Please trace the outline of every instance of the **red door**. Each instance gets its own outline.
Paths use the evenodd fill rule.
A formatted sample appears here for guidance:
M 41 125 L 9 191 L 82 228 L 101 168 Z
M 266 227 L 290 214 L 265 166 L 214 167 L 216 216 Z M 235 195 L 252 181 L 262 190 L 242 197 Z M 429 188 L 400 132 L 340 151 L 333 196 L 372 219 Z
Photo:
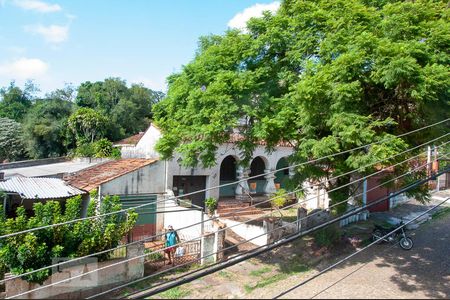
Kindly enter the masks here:
M 375 202 L 384 197 L 388 196 L 390 192 L 389 188 L 381 186 L 383 177 L 381 176 L 373 176 L 368 179 L 367 186 L 367 206 L 371 203 Z M 375 205 L 369 207 L 369 212 L 381 212 L 389 210 L 389 198 Z

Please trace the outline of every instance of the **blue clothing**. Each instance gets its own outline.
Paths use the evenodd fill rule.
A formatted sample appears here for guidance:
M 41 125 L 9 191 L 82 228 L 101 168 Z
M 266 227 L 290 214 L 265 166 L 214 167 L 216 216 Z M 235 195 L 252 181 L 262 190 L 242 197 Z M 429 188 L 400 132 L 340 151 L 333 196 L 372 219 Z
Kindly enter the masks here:
M 170 232 L 166 233 L 166 246 L 169 247 L 176 245 L 176 237 L 177 235 L 175 231 L 168 231 Z

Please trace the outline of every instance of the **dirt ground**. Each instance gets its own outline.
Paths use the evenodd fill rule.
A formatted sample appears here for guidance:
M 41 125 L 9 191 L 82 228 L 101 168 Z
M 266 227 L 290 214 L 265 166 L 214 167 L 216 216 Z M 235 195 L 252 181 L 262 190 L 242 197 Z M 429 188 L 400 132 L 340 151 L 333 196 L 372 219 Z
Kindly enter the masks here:
M 151 297 L 151 299 L 172 299 L 189 298 L 208 299 L 215 298 L 219 299 L 252 298 L 267 298 L 271 293 L 266 292 L 287 281 L 298 281 L 310 274 L 327 266 L 340 257 L 354 251 L 358 247 L 364 245 L 364 239 L 368 238 L 373 227 L 371 222 L 367 222 L 353 224 L 344 230 L 344 235 L 337 244 L 329 248 L 324 247 L 320 248 L 315 244 L 313 237 L 305 237 L 264 254 L 202 278 Z M 182 274 L 180 271 L 177 275 L 169 275 L 159 279 L 140 283 L 134 287 L 121 291 L 120 296 L 125 296 L 132 291 L 151 287 L 152 283 L 161 282 Z M 352 245 L 352 237 L 356 243 Z

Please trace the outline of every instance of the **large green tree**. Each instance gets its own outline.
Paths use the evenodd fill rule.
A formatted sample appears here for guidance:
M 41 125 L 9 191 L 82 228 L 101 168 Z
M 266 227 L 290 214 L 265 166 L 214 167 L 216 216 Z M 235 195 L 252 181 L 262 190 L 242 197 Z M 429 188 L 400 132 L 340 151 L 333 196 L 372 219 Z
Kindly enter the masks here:
M 7 118 L 0 118 L 0 163 L 5 160 L 14 161 L 26 157 L 25 148 L 23 142 L 22 133 L 22 129 L 21 124 Z
M 37 100 L 24 119 L 24 141 L 29 155 L 34 158 L 56 157 L 65 155 L 67 152 L 67 146 L 65 142 L 67 127 L 67 121 L 72 112 L 73 103 L 60 98 L 66 98 L 57 91 L 45 99 Z
M 0 117 L 4 117 L 15 120 L 20 122 L 24 117 L 28 110 L 32 106 L 33 96 L 36 91 L 37 91 L 37 87 L 31 82 L 27 82 L 23 90 L 16 86 L 14 82 L 11 82 L 9 86 L 4 88 L 0 88 Z
M 450 26 L 447 2 L 426 0 L 410 1 L 368 0 L 285 0 L 275 15 L 267 13 L 262 18 L 250 20 L 245 31 L 230 30 L 223 35 L 214 35 L 201 38 L 195 58 L 178 73 L 169 77 L 169 90 L 166 98 L 154 107 L 155 120 L 165 133 L 157 146 L 163 157 L 168 158 L 176 152 L 180 152 L 186 165 L 214 165 L 217 145 L 227 141 L 232 130 L 238 128 L 244 139 L 236 144 L 242 150 L 243 164 L 248 164 L 258 139 L 266 139 L 269 150 L 282 140 L 291 142 L 295 150 L 292 162 L 302 162 L 366 144 L 379 141 L 449 117 L 449 89 L 450 85 L 449 62 Z M 383 142 L 371 147 L 298 168 L 297 180 L 337 175 L 397 153 L 412 145 L 420 143 L 449 128 L 447 123 L 439 127 L 400 139 L 395 137 L 389 142 Z M 343 189 L 330 195 L 335 202 L 348 196 L 349 190 Z M 345 175 L 329 188 L 349 181 L 349 177 Z
M 108 78 L 103 81 L 92 83 L 88 81 L 83 83 L 79 86 L 76 98 L 76 104 L 81 107 L 86 107 L 94 109 L 109 117 L 109 121 L 106 132 L 106 137 L 112 140 L 116 140 L 137 133 L 146 129 L 150 122 L 152 105 L 157 102 L 162 98 L 163 94 L 152 90 L 145 87 L 141 84 L 133 84 L 129 88 L 125 81 L 119 78 Z

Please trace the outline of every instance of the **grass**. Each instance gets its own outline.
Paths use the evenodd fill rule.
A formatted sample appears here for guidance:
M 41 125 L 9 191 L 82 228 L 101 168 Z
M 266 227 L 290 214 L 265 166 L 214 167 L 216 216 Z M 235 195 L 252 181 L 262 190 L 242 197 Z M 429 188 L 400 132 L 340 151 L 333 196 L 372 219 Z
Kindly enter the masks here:
M 267 266 L 264 267 L 260 269 L 251 271 L 249 274 L 251 276 L 255 277 L 259 277 L 266 273 L 273 271 L 271 270 L 273 269 Z
M 219 273 L 218 271 L 218 275 L 226 279 L 230 280 L 234 278 L 234 274 L 231 273 L 227 271 L 220 271 Z
M 450 207 L 447 207 L 443 208 L 434 214 L 433 213 L 432 218 L 433 220 L 437 220 L 441 219 L 450 214 Z
M 244 290 L 247 292 L 245 293 L 250 293 L 254 290 L 260 288 L 262 288 L 282 280 L 286 279 L 288 276 L 288 274 L 280 273 L 273 276 L 260 280 L 256 285 L 252 286 L 248 285 L 249 284 L 244 285 Z
M 171 289 L 170 289 L 159 294 L 160 297 L 164 299 L 179 299 L 185 297 L 187 297 L 190 293 L 190 291 L 188 290 L 183 289 L 180 287 L 175 287 Z

